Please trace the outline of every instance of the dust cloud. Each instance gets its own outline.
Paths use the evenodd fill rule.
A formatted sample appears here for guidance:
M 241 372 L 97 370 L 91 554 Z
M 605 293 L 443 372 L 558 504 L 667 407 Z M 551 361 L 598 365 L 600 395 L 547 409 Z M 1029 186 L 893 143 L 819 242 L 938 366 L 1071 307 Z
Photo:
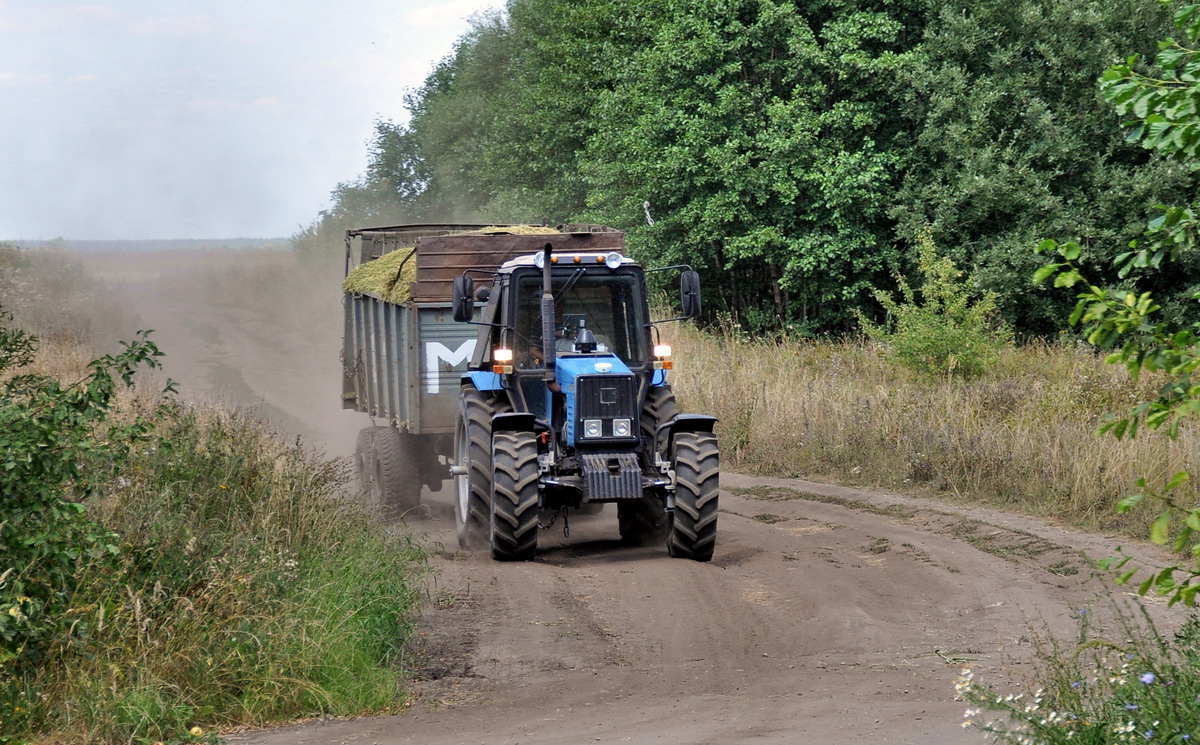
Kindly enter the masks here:
M 110 347 L 117 338 L 130 338 L 138 329 L 153 329 L 151 337 L 164 353 L 164 374 L 177 381 L 181 395 L 188 400 L 223 403 L 255 411 L 285 435 L 292 436 L 332 457 L 351 455 L 358 430 L 372 423 L 366 415 L 341 409 L 341 404 L 342 254 L 333 250 L 328 257 L 302 258 L 287 250 L 207 250 L 81 252 L 76 257 L 97 285 L 108 289 L 105 311 L 118 317 L 102 325 L 105 337 L 96 341 Z

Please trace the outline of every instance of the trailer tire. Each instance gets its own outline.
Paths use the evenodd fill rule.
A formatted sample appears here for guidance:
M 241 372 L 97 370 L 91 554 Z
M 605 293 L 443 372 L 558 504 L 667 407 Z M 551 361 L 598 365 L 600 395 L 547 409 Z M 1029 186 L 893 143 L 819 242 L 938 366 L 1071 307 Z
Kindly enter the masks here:
M 388 517 L 398 518 L 421 505 L 421 484 L 420 441 L 417 435 L 402 433 L 394 427 L 382 427 L 376 432 L 375 445 L 377 481 L 380 489 L 380 500 Z
M 460 415 L 456 428 L 454 462 L 461 472 L 455 476 L 455 514 L 457 539 L 460 547 L 467 550 L 479 550 L 487 545 L 488 527 L 490 523 L 492 478 L 491 427 L 492 415 L 510 410 L 505 399 L 489 399 L 473 387 L 463 386 L 460 396 Z
M 491 513 L 491 552 L 494 559 L 504 561 L 520 561 L 532 559 L 536 551 L 539 513 L 538 466 L 538 453 L 536 437 L 532 432 L 496 432 L 492 439 L 492 455 L 493 467 Z
M 374 486 L 375 470 L 375 427 L 361 429 L 357 437 L 354 459 L 355 470 L 360 497 L 364 505 L 369 508 L 375 509 L 379 508 L 378 491 Z
M 676 476 L 675 507 L 668 542 L 669 553 L 673 557 L 707 561 L 712 558 L 716 541 L 719 483 L 719 450 L 717 436 L 704 432 L 679 432 L 675 434 L 672 452 L 672 459 Z

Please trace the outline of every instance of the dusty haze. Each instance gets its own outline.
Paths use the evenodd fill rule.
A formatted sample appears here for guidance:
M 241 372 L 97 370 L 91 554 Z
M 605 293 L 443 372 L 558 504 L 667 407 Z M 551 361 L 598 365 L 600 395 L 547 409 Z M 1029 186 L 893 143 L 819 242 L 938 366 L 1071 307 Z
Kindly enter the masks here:
M 342 254 L 336 251 L 320 261 L 301 260 L 287 250 L 209 250 L 133 253 L 116 251 L 78 254 L 79 261 L 110 295 L 107 312 L 118 317 L 103 324 L 101 343 L 112 345 L 114 334 L 126 339 L 139 329 L 153 329 L 152 337 L 165 353 L 164 373 L 177 381 L 182 395 L 191 400 L 218 401 L 258 411 L 281 431 L 336 457 L 352 454 L 357 430 L 371 423 L 368 416 L 340 409 L 340 367 Z

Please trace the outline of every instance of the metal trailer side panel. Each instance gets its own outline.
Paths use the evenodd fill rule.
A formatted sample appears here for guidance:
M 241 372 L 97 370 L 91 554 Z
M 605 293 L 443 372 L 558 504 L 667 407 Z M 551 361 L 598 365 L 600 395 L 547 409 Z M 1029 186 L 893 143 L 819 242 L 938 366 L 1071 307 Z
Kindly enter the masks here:
M 421 364 L 419 375 L 411 379 L 420 381 L 418 399 L 421 433 L 453 433 L 458 415 L 460 381 L 466 372 L 477 342 L 478 330 L 476 326 L 454 321 L 450 303 L 417 303 L 416 334 L 412 338 L 420 340 L 418 357 Z M 480 305 L 476 307 L 476 318 L 483 309 Z
M 458 413 L 459 385 L 476 343 L 476 326 L 453 322 L 451 306 L 447 303 L 397 304 L 385 302 L 373 295 L 347 294 L 345 298 L 347 326 L 343 352 L 344 392 L 343 405 L 387 421 L 405 431 L 421 434 L 452 433 Z

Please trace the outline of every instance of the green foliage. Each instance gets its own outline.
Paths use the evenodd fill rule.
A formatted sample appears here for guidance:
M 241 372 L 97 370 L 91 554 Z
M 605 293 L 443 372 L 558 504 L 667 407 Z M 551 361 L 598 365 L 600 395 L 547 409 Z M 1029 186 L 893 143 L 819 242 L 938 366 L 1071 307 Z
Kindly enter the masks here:
M 1140 625 L 1122 618 L 1122 638 L 1118 643 L 1093 636 L 1090 611 L 1078 610 L 1080 629 L 1074 642 L 1053 641 L 1039 649 L 1038 689 L 1007 695 L 982 685 L 970 669 L 965 669 L 956 684 L 959 699 L 968 703 L 963 727 L 980 731 L 996 742 L 1045 744 L 1147 742 L 1183 744 L 1200 735 L 1200 642 L 1200 617 L 1193 615 L 1175 636 L 1164 638 L 1146 617 Z
M 87 644 L 55 646 L 56 665 L 41 678 L 46 728 L 84 729 L 89 741 L 165 740 L 197 723 L 260 723 L 317 714 L 347 715 L 388 709 L 403 700 L 399 665 L 415 599 L 421 553 L 402 537 L 389 535 L 376 515 L 366 514 L 344 500 L 345 464 L 321 461 L 297 445 L 287 445 L 263 431 L 261 424 L 240 414 L 178 408 L 159 425 L 160 441 L 137 449 L 124 475 L 94 509 L 122 538 L 122 553 L 115 566 L 89 565 L 80 570 L 89 592 L 76 600 L 77 617 L 93 629 Z
M 482 15 L 407 101 L 409 125 L 378 124 L 367 174 L 357 182 L 339 185 L 319 224 L 324 245 L 337 246 L 346 221 L 372 222 L 374 210 L 400 210 L 405 220 L 601 222 L 627 230 L 632 253 L 648 263 L 692 263 L 704 273 L 709 311 L 757 334 L 787 329 L 808 334 L 849 330 L 857 310 L 875 312 L 872 288 L 885 286 L 902 268 L 905 240 L 924 225 L 983 288 L 996 292 L 999 310 L 1021 334 L 1057 332 L 1068 305 L 1061 297 L 1029 294 L 1024 279 L 1035 267 L 1026 247 L 1039 236 L 1074 233 L 1096 250 L 1124 245 L 1138 234 L 1147 205 L 1176 202 L 1196 181 L 1184 164 L 1153 158 L 1112 127 L 1112 112 L 1100 96 L 1087 94 L 1104 68 L 1129 50 L 1149 50 L 1169 30 L 1155 0 L 1114 3 L 1097 0 L 822 0 L 796 4 L 774 0 L 636 3 L 631 0 L 510 0 L 505 11 Z M 1152 281 L 1167 314 L 1185 313 L 1181 300 L 1192 288 L 1186 272 Z M 1185 70 L 1182 53 L 1167 61 Z
M 899 130 L 888 120 L 891 83 L 911 64 L 905 24 L 882 10 L 854 3 L 832 18 L 835 3 L 821 3 L 805 11 L 792 2 L 671 3 L 647 44 L 630 55 L 615 86 L 601 94 L 596 111 L 600 120 L 584 151 L 584 175 L 589 185 L 589 217 L 627 228 L 642 257 L 652 263 L 690 262 L 703 270 L 716 302 L 756 331 L 793 323 L 809 331 L 847 323 L 850 309 L 864 300 L 872 284 L 898 267 L 898 254 L 885 213 L 888 196 L 895 188 L 900 156 L 894 146 Z M 644 202 L 648 202 L 654 225 L 644 222 Z
M 38 339 L 0 323 L 0 372 L 7 376 L 0 391 L 0 493 L 4 500 L 0 548 L 0 742 L 22 742 L 36 737 L 85 742 L 217 742 L 216 732 L 193 729 L 199 724 L 258 723 L 315 714 L 347 715 L 390 708 L 402 700 L 401 664 L 422 553 L 345 499 L 346 463 L 321 461 L 298 444 L 288 446 L 246 417 L 173 405 L 158 395 L 118 398 L 141 367 L 156 367 L 160 352 L 142 333 L 119 353 L 90 362 L 88 374 L 72 385 L 28 371 Z
M 939 256 L 928 231 L 922 231 L 918 241 L 918 270 L 923 278 L 919 291 L 921 298 L 903 277 L 898 277 L 902 303 L 889 292 L 876 291 L 875 296 L 888 315 L 888 324 L 880 325 L 872 322 L 860 313 L 859 320 L 863 330 L 870 337 L 882 342 L 898 363 L 915 371 L 931 375 L 972 379 L 980 376 L 995 362 L 1003 345 L 1009 340 L 1007 330 L 995 320 L 996 294 L 989 291 L 976 301 L 969 285 L 960 279 L 962 274 L 948 257 Z
M 1135 380 L 1145 372 L 1163 380 L 1156 397 L 1137 403 L 1126 415 L 1110 417 L 1098 431 L 1119 438 L 1136 437 L 1140 428 L 1163 429 L 1172 440 L 1179 436 L 1180 427 L 1200 410 L 1200 384 L 1193 379 L 1200 362 L 1200 322 L 1183 324 L 1164 321 L 1154 292 L 1136 286 L 1161 273 L 1165 262 L 1179 261 L 1194 252 L 1197 221 L 1194 207 L 1161 207 L 1162 214 L 1147 224 L 1144 242 L 1132 241 L 1113 261 L 1125 286 L 1105 287 L 1084 278 L 1082 246 L 1075 241 L 1042 240 L 1037 252 L 1057 254 L 1057 260 L 1042 266 L 1034 275 L 1035 284 L 1054 276 L 1056 287 L 1082 286 L 1069 322 L 1080 326 L 1089 342 L 1108 352 L 1107 362 L 1124 365 Z M 1195 140 L 1200 134 L 1200 79 L 1191 72 L 1194 52 L 1171 39 L 1161 42 L 1153 76 L 1133 70 L 1139 59 L 1133 56 L 1109 69 L 1102 78 L 1103 94 L 1120 112 L 1133 115 L 1138 121 L 1129 138 L 1166 155 L 1183 159 L 1195 159 Z M 1138 481 L 1139 491 L 1118 504 L 1125 511 L 1149 498 L 1161 504 L 1162 511 L 1150 527 L 1150 539 L 1157 544 L 1172 543 L 1175 552 L 1193 559 L 1188 565 L 1155 570 L 1137 586 L 1141 595 L 1153 591 L 1193 606 L 1200 586 L 1200 511 L 1189 472 L 1180 470 L 1157 486 L 1144 477 Z M 1175 26 L 1194 44 L 1200 36 L 1200 6 L 1184 5 L 1174 15 Z M 1126 570 L 1130 557 L 1106 561 L 1105 565 L 1120 573 L 1118 582 L 1131 581 L 1138 569 Z M 1193 318 L 1200 293 L 1191 293 L 1189 318 Z
M 65 633 L 71 636 L 87 633 L 65 615 L 78 588 L 76 571 L 81 562 L 99 560 L 117 554 L 116 535 L 87 517 L 82 502 L 95 494 L 100 483 L 125 464 L 131 445 L 148 437 L 154 425 L 153 415 L 119 423 L 112 418 L 113 403 L 121 384 L 129 387 L 139 366 L 156 367 L 160 352 L 143 331 L 117 355 L 107 355 L 90 363 L 88 377 L 67 386 L 45 375 L 12 374 L 0 390 L 0 492 L 4 500 L 4 521 L 0 523 L 0 661 L 0 674 L 7 676 L 43 662 L 50 641 Z M 11 317 L 0 314 L 0 373 L 13 373 L 32 361 L 37 339 L 6 325 Z
M 1019 332 L 1043 334 L 1059 330 L 1070 306 L 1061 297 L 1028 292 L 1027 277 L 1037 266 L 1027 247 L 1045 235 L 1076 234 L 1105 263 L 1115 249 L 1141 233 L 1147 206 L 1176 198 L 1195 183 L 1188 168 L 1150 158 L 1115 129 L 1111 110 L 1095 92 L 1094 82 L 1108 64 L 1133 50 L 1151 49 L 1168 29 L 1155 0 L 1113 3 L 1096 0 L 951 0 L 937 3 L 926 26 L 922 60 L 909 84 L 904 108 L 917 127 L 901 192 L 890 208 L 901 231 L 911 232 L 928 223 L 939 245 L 954 247 L 950 256 L 984 287 L 997 293 L 1000 310 Z M 1165 283 L 1162 289 L 1175 293 L 1181 288 Z
M 1124 365 L 1135 380 L 1146 372 L 1162 378 L 1156 397 L 1138 403 L 1124 416 L 1108 416 L 1097 432 L 1119 438 L 1136 437 L 1141 428 L 1161 429 L 1174 440 L 1188 418 L 1200 413 L 1200 384 L 1193 379 L 1200 362 L 1200 322 L 1183 329 L 1158 321 L 1154 314 L 1161 309 L 1151 293 L 1101 287 L 1087 283 L 1077 263 L 1083 252 L 1077 243 L 1046 240 L 1039 245 L 1039 252 L 1056 252 L 1061 260 L 1044 266 L 1033 277 L 1039 283 L 1054 275 L 1056 287 L 1069 287 L 1084 284 L 1069 322 L 1080 325 L 1087 341 L 1108 352 L 1107 362 Z M 1141 595 L 1153 590 L 1175 602 L 1194 605 L 1200 582 L 1200 507 L 1194 503 L 1196 493 L 1188 471 L 1179 471 L 1156 487 L 1146 478 L 1138 479 L 1138 492 L 1120 501 L 1118 509 L 1125 512 L 1148 498 L 1161 504 L 1163 510 L 1150 528 L 1150 540 L 1158 545 L 1172 543 L 1175 552 L 1193 558 L 1190 566 L 1174 566 L 1156 570 L 1137 587 Z M 1123 584 L 1131 580 L 1138 570 L 1124 570 L 1131 559 L 1127 556 L 1104 561 L 1104 567 L 1123 572 L 1117 578 Z M 1169 255 L 1170 249 L 1161 247 L 1150 254 Z

